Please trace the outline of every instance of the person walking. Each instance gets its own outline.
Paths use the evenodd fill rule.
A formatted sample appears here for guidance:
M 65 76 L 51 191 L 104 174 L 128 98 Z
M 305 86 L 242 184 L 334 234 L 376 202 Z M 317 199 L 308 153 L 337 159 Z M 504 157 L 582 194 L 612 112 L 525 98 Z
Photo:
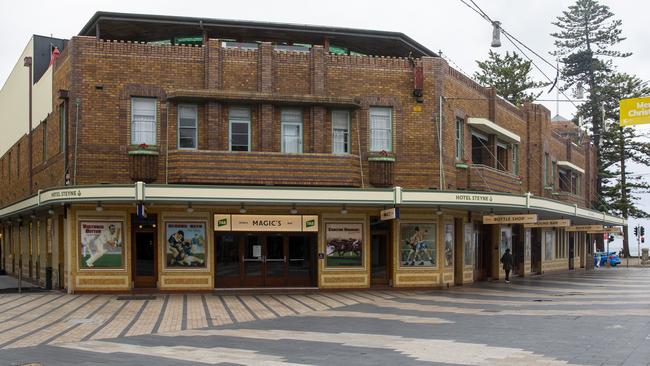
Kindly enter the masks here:
M 513 258 L 510 252 L 510 248 L 507 248 L 504 253 L 500 260 L 500 261 L 503 265 L 503 269 L 504 269 L 506 275 L 505 278 L 505 283 L 510 283 L 510 273 L 513 267 Z

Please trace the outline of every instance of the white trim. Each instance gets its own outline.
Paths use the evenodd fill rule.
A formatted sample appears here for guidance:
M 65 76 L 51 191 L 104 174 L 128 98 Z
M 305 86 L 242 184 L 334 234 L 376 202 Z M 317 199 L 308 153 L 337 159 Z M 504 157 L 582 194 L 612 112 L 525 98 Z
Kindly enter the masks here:
M 585 170 L 572 163 L 568 161 L 557 161 L 557 166 L 562 166 L 583 174 L 585 174 Z
M 485 118 L 468 118 L 467 123 L 471 126 L 486 133 L 496 135 L 503 140 L 509 143 L 518 143 L 522 140 L 518 135 L 508 130 Z

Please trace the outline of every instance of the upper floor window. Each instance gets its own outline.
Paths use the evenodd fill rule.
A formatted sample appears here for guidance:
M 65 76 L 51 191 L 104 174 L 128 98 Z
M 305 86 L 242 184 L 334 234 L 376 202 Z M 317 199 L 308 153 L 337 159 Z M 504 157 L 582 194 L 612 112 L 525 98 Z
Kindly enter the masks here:
M 472 164 L 488 165 L 490 160 L 490 152 L 488 146 L 489 140 L 488 136 L 487 136 L 475 131 L 471 131 L 472 139 Z
M 512 171 L 514 175 L 519 175 L 519 158 L 520 160 L 519 153 L 519 145 L 517 144 L 512 144 Z
M 347 111 L 336 110 L 332 112 L 332 127 L 333 131 L 332 142 L 332 152 L 335 154 L 350 154 L 350 129 L 349 112 Z
M 464 137 L 464 119 L 457 117 L 456 120 L 456 125 L 455 148 L 455 156 L 456 160 L 462 160 L 464 151 L 463 147 Z
M 580 195 L 581 194 L 580 187 L 580 175 L 574 172 L 572 175 L 572 193 L 576 195 Z
M 558 172 L 559 182 L 559 190 L 565 192 L 571 192 L 571 174 L 569 170 L 561 169 L 560 168 Z
M 302 111 L 299 109 L 281 109 L 281 128 L 282 142 L 281 151 L 284 153 L 303 153 L 302 132 Z
M 544 157 L 543 166 L 543 181 L 545 186 L 549 186 L 550 184 L 550 177 L 549 173 L 550 165 L 550 157 L 548 153 L 545 153 Z
M 498 140 L 497 145 L 497 164 L 496 169 L 504 171 L 508 170 L 508 145 Z
M 230 151 L 250 151 L 250 132 L 251 116 L 250 109 L 246 107 L 234 107 L 229 109 L 229 128 L 230 132 L 229 137 L 229 141 Z
M 181 149 L 196 149 L 198 145 L 197 110 L 197 105 L 178 105 L 178 147 Z
M 392 151 L 392 109 L 385 107 L 370 107 L 370 151 L 385 151 L 389 152 Z
M 145 144 L 150 145 L 156 145 L 156 130 L 157 126 L 156 117 L 156 98 L 135 98 L 131 98 L 132 105 L 131 138 L 131 143 L 135 145 Z

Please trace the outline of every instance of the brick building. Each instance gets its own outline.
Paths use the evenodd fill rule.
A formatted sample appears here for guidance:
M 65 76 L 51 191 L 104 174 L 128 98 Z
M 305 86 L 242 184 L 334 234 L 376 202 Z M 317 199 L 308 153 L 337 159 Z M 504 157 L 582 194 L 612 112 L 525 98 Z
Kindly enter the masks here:
M 144 286 L 167 290 L 206 290 L 225 287 L 295 286 L 320 288 L 446 286 L 504 276 L 498 261 L 505 248 L 512 248 L 517 275 L 590 267 L 593 233 L 578 225 L 621 225 L 625 221 L 589 209 L 594 198 L 595 154 L 592 145 L 551 122 L 549 110 L 538 104 L 515 106 L 451 68 L 442 58 L 401 33 L 297 25 L 97 12 L 78 35 L 60 43 L 49 67 L 51 92 L 44 101 L 23 92 L 22 103 L 30 99 L 48 113 L 32 117 L 33 129 L 1 149 L 1 268 L 15 275 L 22 269 L 24 276 L 44 284 L 51 267 L 53 285 L 70 291 L 126 291 Z M 2 120 L 2 125 L 28 124 L 28 119 Z

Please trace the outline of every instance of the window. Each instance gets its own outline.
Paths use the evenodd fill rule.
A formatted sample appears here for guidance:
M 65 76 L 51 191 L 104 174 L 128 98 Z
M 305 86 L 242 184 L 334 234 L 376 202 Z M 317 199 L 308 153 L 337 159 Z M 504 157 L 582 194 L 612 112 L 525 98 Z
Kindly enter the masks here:
M 490 152 L 487 146 L 488 142 L 488 137 L 475 131 L 472 131 L 472 164 L 488 165 L 489 163 Z
M 281 150 L 284 153 L 302 153 L 302 111 L 299 109 L 281 109 L 281 133 L 282 137 Z
M 152 98 L 131 98 L 132 105 L 131 111 L 132 115 L 131 128 L 131 143 L 135 145 L 145 144 L 150 145 L 156 145 L 156 99 Z
M 391 108 L 381 107 L 370 107 L 370 151 L 385 151 L 389 152 L 392 151 L 392 112 Z
M 556 178 L 557 176 L 557 163 L 556 161 L 552 161 L 551 170 L 551 181 L 549 185 L 550 185 L 555 188 L 555 184 L 557 180 Z
M 245 107 L 234 107 L 229 109 L 229 114 L 230 144 L 229 142 L 230 151 L 250 151 L 250 128 L 251 118 L 250 109 Z
M 513 174 L 518 176 L 519 174 L 519 145 L 517 144 L 512 144 L 512 170 Z
M 59 151 L 62 152 L 64 151 L 64 147 L 66 139 L 66 132 L 65 134 L 66 128 L 66 121 L 67 117 L 66 112 L 66 105 L 67 104 L 63 103 L 60 105 L 59 112 L 59 124 L 60 136 Z
M 557 240 L 555 244 L 555 259 L 562 259 L 567 257 L 567 236 L 565 231 L 561 229 L 559 230 L 558 231 Z
M 198 145 L 197 140 L 198 140 L 197 125 L 197 105 L 178 105 L 178 149 L 196 149 Z
M 43 121 L 42 124 L 42 128 L 43 132 L 42 157 L 44 163 L 47 159 L 48 155 L 47 151 L 48 147 L 48 136 L 47 121 Z
M 335 154 L 350 154 L 350 129 L 349 112 L 347 111 L 332 111 L 332 127 L 333 131 L 332 142 L 332 152 Z
M 550 167 L 549 161 L 550 163 L 550 157 L 548 153 L 545 153 L 543 167 L 543 181 L 545 186 L 548 186 L 550 182 L 549 181 L 549 173 L 548 171 Z
M 573 194 L 578 195 L 582 194 L 581 193 L 580 184 L 580 174 L 578 174 L 574 172 L 572 175 L 572 190 Z
M 497 158 L 496 169 L 504 171 L 508 170 L 508 145 L 502 142 L 498 141 L 497 144 Z
M 563 169 L 559 169 L 558 173 L 559 179 L 559 190 L 563 192 L 571 192 L 571 188 L 570 186 L 571 182 L 570 178 L 571 174 L 570 171 Z
M 456 160 L 462 160 L 463 156 L 464 128 L 464 119 L 457 117 L 456 120 L 456 128 L 455 145 L 455 149 L 456 153 L 455 156 Z

